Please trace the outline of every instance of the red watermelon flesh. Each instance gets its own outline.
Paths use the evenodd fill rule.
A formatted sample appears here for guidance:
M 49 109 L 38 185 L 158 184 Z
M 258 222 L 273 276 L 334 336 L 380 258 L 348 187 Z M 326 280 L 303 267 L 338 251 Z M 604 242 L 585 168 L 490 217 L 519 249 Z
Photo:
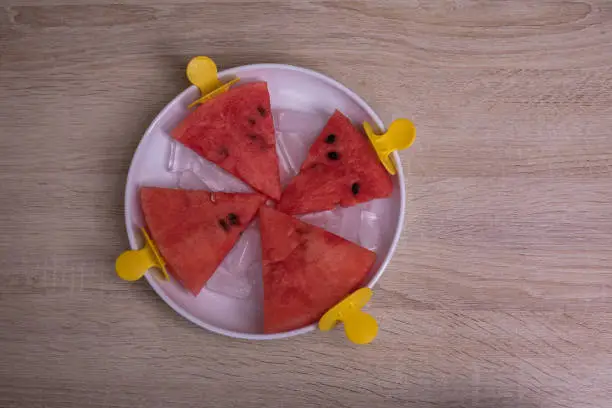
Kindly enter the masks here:
M 379 160 L 367 137 L 355 128 L 347 117 L 336 110 L 328 121 L 321 133 L 312 145 L 299 173 L 284 190 L 279 205 L 280 210 L 289 214 L 301 214 L 332 209 L 339 205 L 345 207 L 379 198 L 389 197 L 393 189 L 391 178 Z
M 279 211 L 263 206 L 260 211 L 260 226 L 262 243 L 264 299 L 264 333 L 276 333 L 300 328 L 315 322 L 328 310 L 361 285 L 375 261 L 376 255 L 370 251 L 322 229 L 305 223 Z
M 265 200 L 264 196 L 257 194 L 233 194 L 216 192 L 149 187 L 143 187 L 140 191 L 141 205 L 148 230 L 159 251 L 166 262 L 168 271 L 189 291 L 197 295 L 250 223 Z
M 255 82 L 233 88 L 200 105 L 182 122 L 172 132 L 172 136 L 177 140 L 194 151 L 242 180 L 258 191 L 276 200 L 280 198 L 281 192 L 274 126 L 270 105 L 270 99 L 266 82 Z

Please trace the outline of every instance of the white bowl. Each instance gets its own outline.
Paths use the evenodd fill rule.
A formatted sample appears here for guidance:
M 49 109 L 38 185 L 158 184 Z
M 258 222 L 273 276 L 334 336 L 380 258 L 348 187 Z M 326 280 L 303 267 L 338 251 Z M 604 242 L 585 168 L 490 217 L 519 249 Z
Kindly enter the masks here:
M 289 65 L 273 64 L 257 64 L 233 68 L 219 73 L 219 78 L 224 82 L 236 76 L 241 77 L 241 82 L 267 81 L 277 133 L 282 182 L 286 183 L 299 167 L 310 145 L 334 110 L 339 109 L 356 124 L 368 121 L 381 130 L 385 128 L 379 117 L 360 97 L 341 84 L 317 72 Z M 158 295 L 178 313 L 195 324 L 213 332 L 237 338 L 257 340 L 284 338 L 314 330 L 316 323 L 292 331 L 270 334 L 263 334 L 263 291 L 261 281 L 261 258 L 258 229 L 256 221 L 246 232 L 197 297 L 188 293 L 175 280 L 163 281 L 156 272 L 147 271 L 146 278 Z M 128 174 L 125 196 L 125 219 L 131 249 L 142 248 L 142 238 L 138 229 L 144 225 L 137 192 L 141 186 L 179 187 L 241 192 L 250 191 L 249 187 L 171 139 L 169 133 L 188 113 L 187 105 L 199 96 L 198 88 L 191 86 L 180 94 L 161 111 L 146 131 L 134 155 Z M 394 191 L 392 197 L 348 208 L 303 216 L 305 221 L 322 226 L 335 233 L 377 252 L 377 260 L 368 278 L 367 287 L 373 287 L 383 273 L 397 245 L 402 228 L 405 202 L 404 178 L 398 154 L 392 154 L 399 174 L 393 177 Z

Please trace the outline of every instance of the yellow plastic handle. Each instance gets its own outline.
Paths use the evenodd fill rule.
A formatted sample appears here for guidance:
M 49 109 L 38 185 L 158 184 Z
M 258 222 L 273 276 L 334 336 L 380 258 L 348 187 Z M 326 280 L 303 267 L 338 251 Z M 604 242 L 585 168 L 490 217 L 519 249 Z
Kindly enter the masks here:
M 204 56 L 198 56 L 191 59 L 186 68 L 186 74 L 189 81 L 200 89 L 202 95 L 206 95 L 221 86 L 221 84 L 218 80 L 217 73 L 217 66 L 211 58 Z
M 376 319 L 369 314 L 360 311 L 355 313 L 348 319 L 344 319 L 344 327 L 347 338 L 352 342 L 356 344 L 368 344 L 372 342 L 378 333 L 378 325 Z
M 372 290 L 368 288 L 361 288 L 350 295 L 333 307 L 320 318 L 319 323 L 319 329 L 322 331 L 330 331 L 340 320 L 344 325 L 344 329 L 348 339 L 352 342 L 358 344 L 367 344 L 373 341 L 378 332 L 378 325 L 375 318 L 361 310 L 371 298 L 373 294 Z
M 386 133 L 382 135 L 376 135 L 368 122 L 363 122 L 363 127 L 375 150 L 381 162 L 389 173 L 393 175 L 396 174 L 396 168 L 389 156 L 394 151 L 408 148 L 414 143 L 416 136 L 416 131 L 412 122 L 407 119 L 396 119 L 389 127 Z
M 148 269 L 157 266 L 157 262 L 149 248 L 147 247 L 138 250 L 131 250 L 123 252 L 116 260 L 116 271 L 118 276 L 122 279 L 128 281 L 134 281 L 142 278 Z
M 204 56 L 198 56 L 191 59 L 187 66 L 186 71 L 187 78 L 191 83 L 199 88 L 201 94 L 200 98 L 190 104 L 188 107 L 189 108 L 202 103 L 226 91 L 235 83 L 240 79 L 236 78 L 224 84 L 221 83 L 218 79 L 218 75 L 217 66 L 211 58 Z
M 168 276 L 164 261 L 157 249 L 154 243 L 149 236 L 144 228 L 140 228 L 146 243 L 143 248 L 138 250 L 129 250 L 122 253 L 116 260 L 116 274 L 122 279 L 129 281 L 134 281 L 143 277 L 150 268 L 155 267 L 161 270 L 164 279 L 167 280 Z

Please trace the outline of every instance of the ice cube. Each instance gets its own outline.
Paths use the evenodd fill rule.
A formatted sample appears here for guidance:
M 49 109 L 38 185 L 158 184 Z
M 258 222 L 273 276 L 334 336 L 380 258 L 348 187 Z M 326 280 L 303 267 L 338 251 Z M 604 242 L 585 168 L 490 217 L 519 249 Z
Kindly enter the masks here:
M 382 225 L 381 221 L 382 221 L 384 206 L 380 200 L 374 200 L 361 205 L 361 218 L 358 236 L 358 241 L 360 245 L 375 252 L 380 244 Z
M 261 253 L 260 236 L 255 222 L 245 230 L 242 236 L 206 284 L 207 288 L 221 294 L 240 299 L 248 297 L 251 293 L 253 286 L 256 281 L 256 273 L 261 274 Z
M 273 111 L 276 131 L 277 145 L 277 149 L 281 166 L 281 184 L 287 184 L 290 179 L 298 173 L 301 166 L 306 157 L 311 144 L 312 144 L 320 132 L 327 120 L 327 115 L 323 115 L 315 112 L 302 112 L 282 109 Z

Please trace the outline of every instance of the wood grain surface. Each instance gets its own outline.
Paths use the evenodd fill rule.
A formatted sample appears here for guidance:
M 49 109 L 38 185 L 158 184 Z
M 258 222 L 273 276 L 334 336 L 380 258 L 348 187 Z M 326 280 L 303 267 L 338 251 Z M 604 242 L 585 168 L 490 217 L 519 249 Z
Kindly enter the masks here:
M 441 407 L 500 408 L 511 407 L 610 407 L 612 396 L 612 5 L 608 0 L 560 1 L 375 0 L 243 1 L 133 0 L 121 5 L 109 0 L 0 0 L 0 407 Z M 362 348 L 348 344 L 340 330 L 271 342 L 247 342 L 209 334 L 175 314 L 145 283 L 126 284 L 114 275 L 114 259 L 128 244 L 124 227 L 122 198 L 127 169 L 139 138 L 156 113 L 185 86 L 184 65 L 193 55 L 210 55 L 223 68 L 258 62 L 288 63 L 318 70 L 342 82 L 364 97 L 387 122 L 404 115 L 415 121 L 419 135 L 413 148 L 403 154 L 408 194 L 407 219 L 399 250 L 377 288 L 369 310 L 380 319 L 381 331 L 374 344 Z

